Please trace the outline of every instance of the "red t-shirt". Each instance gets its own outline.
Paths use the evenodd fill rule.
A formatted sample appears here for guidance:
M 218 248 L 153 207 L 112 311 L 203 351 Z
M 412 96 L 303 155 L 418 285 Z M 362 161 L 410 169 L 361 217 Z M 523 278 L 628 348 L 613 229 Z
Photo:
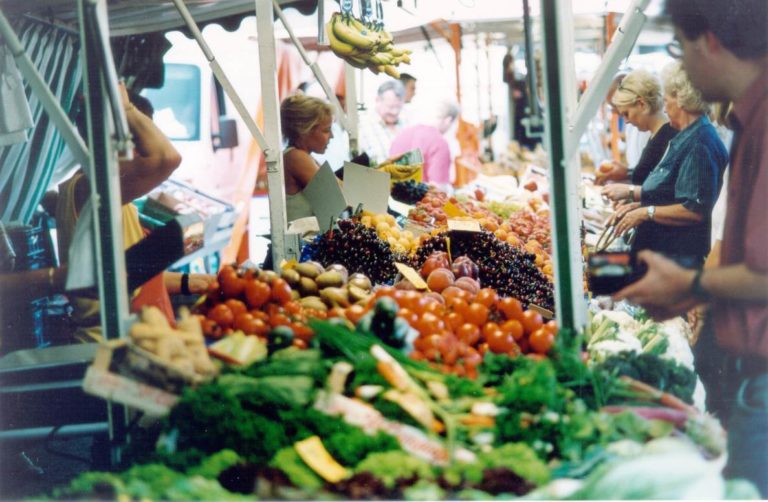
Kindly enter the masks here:
M 415 149 L 421 150 L 424 159 L 423 176 L 423 181 L 439 184 L 450 184 L 450 174 L 451 160 L 449 144 L 437 128 L 425 125 L 416 125 L 400 131 L 390 146 L 390 157 L 402 154 Z
M 752 272 L 768 274 L 768 72 L 764 72 L 734 104 L 733 115 L 736 120 L 736 133 L 731 154 L 731 164 L 728 188 L 725 227 L 722 246 L 721 261 L 722 266 L 744 263 Z M 768 307 L 765 303 L 734 300 L 716 299 L 712 304 L 717 340 L 722 347 L 735 354 L 768 357 Z

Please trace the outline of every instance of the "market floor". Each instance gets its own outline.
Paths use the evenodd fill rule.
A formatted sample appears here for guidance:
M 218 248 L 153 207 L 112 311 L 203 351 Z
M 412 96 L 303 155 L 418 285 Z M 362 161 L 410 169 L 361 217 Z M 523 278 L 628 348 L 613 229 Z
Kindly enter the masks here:
M 5 501 L 21 500 L 26 498 L 50 494 L 55 487 L 63 486 L 80 473 L 92 469 L 91 456 L 94 440 L 91 436 L 51 440 L 47 442 L 43 440 L 27 443 L 0 443 L 0 500 Z

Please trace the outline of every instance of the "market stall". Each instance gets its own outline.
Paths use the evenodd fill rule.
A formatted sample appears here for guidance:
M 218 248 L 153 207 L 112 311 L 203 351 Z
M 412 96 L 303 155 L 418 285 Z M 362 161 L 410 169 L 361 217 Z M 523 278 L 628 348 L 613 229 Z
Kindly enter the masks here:
M 55 498 L 244 499 L 484 499 L 523 496 L 535 499 L 754 497 L 751 485 L 723 480 L 725 431 L 704 409 L 701 386 L 693 369 L 689 326 L 683 319 L 656 324 L 634 306 L 592 297 L 582 257 L 591 246 L 580 228 L 582 199 L 598 213 L 601 202 L 592 188 L 582 188 L 576 159 L 578 141 L 612 74 L 642 26 L 646 1 L 632 2 L 594 82 L 576 106 L 575 79 L 563 61 L 569 45 L 570 2 L 542 2 L 546 136 L 544 151 L 515 152 L 519 175 L 493 181 L 450 194 L 421 182 L 422 158 L 416 154 L 372 168 L 345 163 L 343 191 L 326 167 L 330 180 L 312 206 L 318 219 L 310 232 L 286 234 L 274 45 L 273 2 L 256 0 L 265 124 L 263 135 L 251 116 L 246 120 L 267 161 L 275 270 L 248 263 L 220 265 L 215 281 L 195 303 L 176 311 L 175 323 L 150 306 L 129 317 L 124 258 L 119 249 L 116 150 L 127 148 L 122 108 L 115 103 L 113 64 L 105 47 L 107 13 L 121 12 L 102 2 L 94 9 L 81 1 L 81 32 L 86 61 L 98 57 L 104 69 L 85 67 L 90 117 L 105 117 L 105 128 L 89 123 L 92 148 L 86 152 L 95 192 L 104 202 L 92 209 L 105 341 L 65 355 L 90 403 L 105 401 L 112 454 L 109 471 L 88 471 L 52 491 Z M 215 240 L 234 208 L 174 182 L 149 194 L 143 206 L 158 227 L 182 213 L 206 213 L 205 241 Z M 345 58 L 365 71 L 394 72 L 393 58 L 403 57 L 383 29 L 339 16 L 333 20 L 375 39 L 361 40 Z M 1 377 L 11 381 L 35 363 L 0 360 Z M 196 32 L 194 9 L 176 2 L 189 30 Z M 226 90 L 227 81 L 209 50 L 206 55 Z M 44 379 L 37 390 L 50 390 L 52 384 Z M 219 2 L 239 13 L 242 6 Z M 346 49 L 336 39 L 336 54 Z

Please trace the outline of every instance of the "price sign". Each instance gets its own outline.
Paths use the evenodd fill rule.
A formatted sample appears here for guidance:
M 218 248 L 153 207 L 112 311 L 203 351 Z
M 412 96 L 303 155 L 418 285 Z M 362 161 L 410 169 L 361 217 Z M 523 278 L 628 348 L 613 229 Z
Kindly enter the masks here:
M 429 288 L 418 272 L 412 268 L 404 264 L 400 263 L 395 263 L 395 266 L 402 276 L 407 280 L 418 290 L 424 290 Z
M 482 229 L 479 222 L 475 220 L 466 220 L 448 219 L 447 224 L 449 231 L 458 231 L 480 233 Z

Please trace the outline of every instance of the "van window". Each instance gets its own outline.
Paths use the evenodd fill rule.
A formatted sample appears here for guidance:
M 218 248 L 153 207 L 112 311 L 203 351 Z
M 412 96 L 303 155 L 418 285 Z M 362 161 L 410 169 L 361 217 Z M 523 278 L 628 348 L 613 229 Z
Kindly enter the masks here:
M 170 140 L 191 141 L 200 139 L 200 96 L 201 74 L 199 68 L 193 65 L 183 64 L 165 64 L 164 86 L 158 89 L 144 89 L 141 94 L 151 102 L 155 111 L 153 119 L 156 124 Z

